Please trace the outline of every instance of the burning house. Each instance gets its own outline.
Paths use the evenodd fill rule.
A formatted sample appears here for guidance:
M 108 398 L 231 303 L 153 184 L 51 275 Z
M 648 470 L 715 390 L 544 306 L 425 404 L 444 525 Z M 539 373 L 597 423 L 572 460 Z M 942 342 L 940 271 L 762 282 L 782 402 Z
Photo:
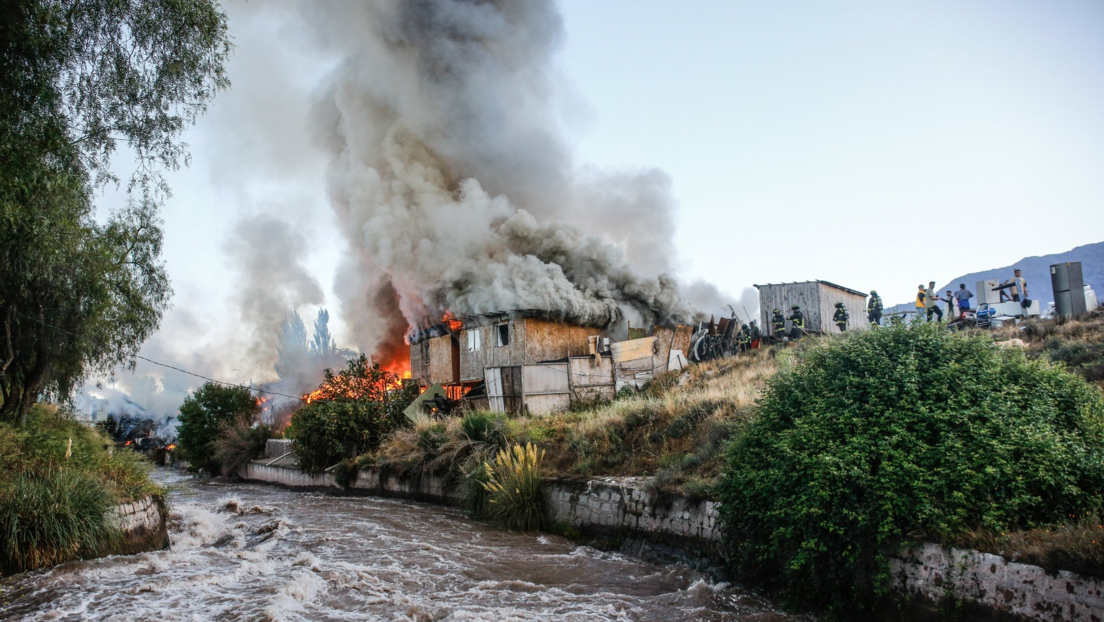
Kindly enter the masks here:
M 690 326 L 657 327 L 649 337 L 646 331 L 633 332 L 634 339 L 615 341 L 604 335 L 604 328 L 548 319 L 533 311 L 516 311 L 508 313 L 486 314 L 455 319 L 449 316 L 441 323 L 427 329 L 415 331 L 409 336 L 412 379 L 424 386 L 440 384 L 450 400 L 465 400 L 474 408 L 486 408 L 495 412 L 540 414 L 566 409 L 574 400 L 611 399 L 625 386 L 640 388 L 657 373 L 668 369 L 672 360 L 685 362 L 692 334 Z

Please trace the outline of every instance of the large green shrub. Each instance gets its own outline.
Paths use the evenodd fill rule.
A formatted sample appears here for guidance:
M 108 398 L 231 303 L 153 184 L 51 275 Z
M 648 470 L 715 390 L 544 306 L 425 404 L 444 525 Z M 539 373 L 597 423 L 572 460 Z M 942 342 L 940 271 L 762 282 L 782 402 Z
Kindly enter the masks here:
M 309 472 L 319 472 L 343 459 L 377 449 L 383 437 L 402 423 L 401 417 L 389 417 L 384 403 L 368 401 L 336 401 L 332 402 L 316 402 L 306 405 L 294 414 L 287 435 L 293 439 L 292 448 L 300 468 Z
M 969 530 L 997 532 L 1067 522 L 1101 509 L 1104 486 L 1104 399 L 1081 379 L 1047 362 L 1027 360 L 1019 351 L 999 350 L 984 338 L 963 336 L 932 325 L 891 327 L 849 335 L 809 349 L 792 368 L 771 379 L 755 420 L 730 447 L 729 464 L 720 484 L 721 512 L 734 572 L 785 595 L 791 602 L 835 612 L 866 608 L 890 586 L 888 554 L 919 539 L 948 540 Z
M 179 446 L 189 463 L 189 470 L 193 472 L 205 472 L 215 477 L 221 473 L 221 466 L 217 458 L 215 442 L 225 431 L 226 427 L 242 420 L 253 422 L 261 410 L 257 400 L 247 388 L 226 386 L 209 381 L 185 399 L 180 408 L 179 424 L 177 432 Z

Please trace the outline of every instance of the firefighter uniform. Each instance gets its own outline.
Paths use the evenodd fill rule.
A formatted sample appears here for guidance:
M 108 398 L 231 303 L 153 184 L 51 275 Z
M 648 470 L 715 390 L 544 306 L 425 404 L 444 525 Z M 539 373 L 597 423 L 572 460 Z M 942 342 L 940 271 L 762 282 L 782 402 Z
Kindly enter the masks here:
M 791 316 L 787 319 L 791 321 L 793 329 L 791 338 L 795 340 L 800 338 L 804 332 L 804 316 L 798 305 L 793 305 Z
M 785 319 L 779 309 L 774 309 L 771 322 L 772 334 L 776 339 L 780 339 L 785 336 Z
M 882 300 L 876 291 L 871 291 L 870 298 L 867 306 L 868 320 L 872 326 L 880 324 L 883 308 Z
M 833 316 L 833 320 L 839 329 L 841 333 L 846 332 L 849 316 L 847 311 L 841 302 L 837 302 L 835 305 L 835 311 Z

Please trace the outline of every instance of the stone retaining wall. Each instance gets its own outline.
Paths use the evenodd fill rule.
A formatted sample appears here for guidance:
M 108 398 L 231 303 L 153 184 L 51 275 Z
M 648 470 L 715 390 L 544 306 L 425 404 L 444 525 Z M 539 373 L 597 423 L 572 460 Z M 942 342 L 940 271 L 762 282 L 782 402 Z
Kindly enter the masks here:
M 1040 567 L 1009 562 L 1002 557 L 970 550 L 947 549 L 935 544 L 926 544 L 891 560 L 897 588 L 933 604 L 952 598 L 985 610 L 988 615 L 1010 619 L 1104 622 L 1104 580 L 1063 571 L 1052 577 Z M 718 510 L 717 503 L 650 493 L 646 488 L 647 478 L 600 478 L 588 481 L 554 480 L 546 483 L 551 519 L 593 535 L 618 538 L 625 552 L 660 561 L 675 561 L 699 568 L 710 568 L 720 560 Z M 348 492 L 417 499 L 456 505 L 461 501 L 461 493 L 441 477 L 402 478 L 380 475 L 379 471 L 361 471 Z M 311 476 L 286 466 L 268 466 L 252 461 L 240 472 L 244 479 L 274 483 L 293 488 L 326 488 L 341 491 L 329 474 Z
M 1000 556 L 972 550 L 945 548 L 935 544 L 927 543 L 892 560 L 891 565 L 897 587 L 935 603 L 950 598 L 980 605 L 1002 613 L 1032 620 L 1064 620 L 1074 622 L 1101 622 L 1104 618 L 1104 580 L 1063 571 L 1051 576 L 1041 567 L 1011 562 Z
M 137 501 L 119 505 L 114 508 L 112 520 L 116 526 L 123 534 L 123 541 L 117 553 L 131 554 L 168 548 L 169 544 L 166 522 L 166 514 L 162 503 L 149 495 Z

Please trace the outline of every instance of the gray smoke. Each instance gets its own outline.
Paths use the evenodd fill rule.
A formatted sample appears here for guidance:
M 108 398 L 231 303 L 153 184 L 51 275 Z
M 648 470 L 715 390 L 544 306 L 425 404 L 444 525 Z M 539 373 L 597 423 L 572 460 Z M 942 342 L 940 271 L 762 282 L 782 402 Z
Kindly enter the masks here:
M 386 1 L 311 5 L 320 43 L 343 60 L 320 93 L 314 116 L 322 145 L 330 153 L 329 194 L 352 251 L 341 273 L 342 310 L 362 349 L 396 348 L 394 327 L 432 324 L 446 310 L 458 315 L 524 310 L 589 325 L 611 326 L 627 318 L 635 324 L 687 322 L 696 314 L 671 276 L 673 205 L 668 176 L 655 170 L 609 172 L 576 169 L 561 135 L 554 100 L 552 56 L 563 39 L 563 24 L 553 4 L 542 1 Z
M 230 266 L 237 278 L 234 300 L 239 309 L 242 326 L 250 333 L 245 358 L 250 369 L 272 369 L 278 358 L 276 335 L 292 310 L 308 305 L 317 305 L 323 303 L 323 293 L 317 282 L 301 262 L 307 251 L 307 239 L 287 222 L 266 214 L 241 219 L 224 246 Z

